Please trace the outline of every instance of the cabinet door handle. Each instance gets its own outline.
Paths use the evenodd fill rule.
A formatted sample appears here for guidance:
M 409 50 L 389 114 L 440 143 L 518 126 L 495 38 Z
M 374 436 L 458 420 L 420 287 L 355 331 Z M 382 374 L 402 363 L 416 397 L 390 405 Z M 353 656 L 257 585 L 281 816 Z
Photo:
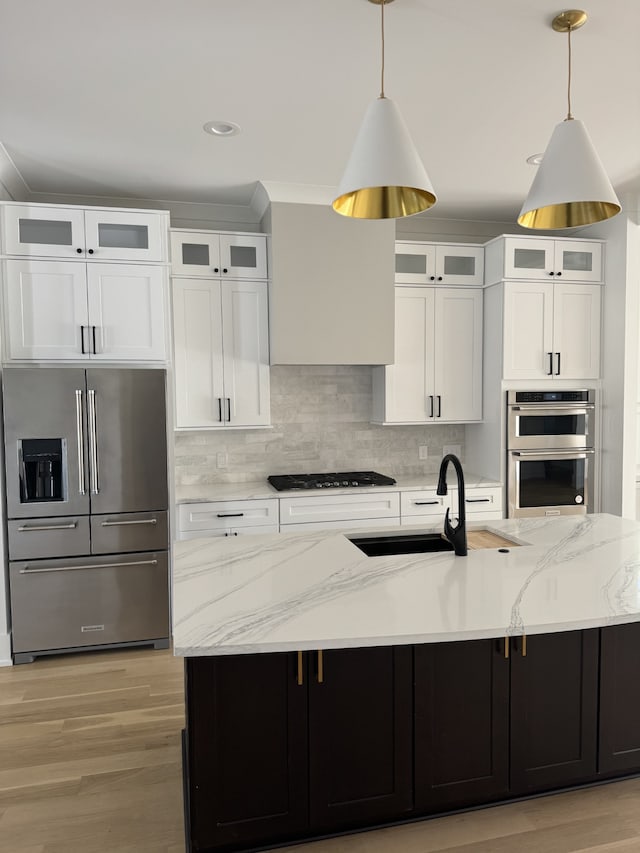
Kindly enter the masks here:
M 303 683 L 303 652 L 298 650 L 297 655 L 297 685 L 302 687 Z
M 509 659 L 510 653 L 510 638 L 508 637 L 504 637 L 504 657 L 505 659 Z
M 222 408 L 222 398 L 217 398 L 218 402 L 219 413 L 219 417 L 218 420 L 223 423 Z
M 557 360 L 557 368 L 556 375 L 560 375 L 561 369 L 561 356 L 560 352 L 556 352 Z
M 86 326 L 82 325 L 80 326 L 81 330 L 81 352 L 82 354 L 86 354 L 85 345 L 85 336 L 84 332 Z
M 226 399 L 227 407 L 227 422 L 230 423 L 231 417 L 231 403 L 230 398 L 224 398 Z
M 527 655 L 527 639 L 526 634 L 523 634 L 522 638 L 522 642 L 521 651 L 522 657 L 526 657 Z
M 553 375 L 553 354 L 552 352 L 548 352 L 547 354 L 549 358 L 549 369 L 547 373 L 547 375 Z
M 96 327 L 95 325 L 91 327 L 92 329 L 92 337 L 93 353 L 97 355 L 96 340 Z
M 324 681 L 323 651 L 318 649 L 317 656 L 317 679 L 318 683 L 323 683 Z
M 240 513 L 217 513 L 217 517 L 220 518 L 224 518 L 243 517 L 244 513 L 242 512 L 238 512 Z
M 428 400 L 429 398 L 429 404 L 430 406 L 429 417 L 433 418 L 434 414 L 434 399 L 433 395 L 429 395 Z
M 438 410 L 437 417 L 440 418 L 441 416 L 441 396 L 439 395 L 437 395 L 438 405 Z
M 418 506 L 427 505 L 437 505 L 441 503 L 439 500 L 432 500 L 428 501 L 414 501 L 414 505 Z

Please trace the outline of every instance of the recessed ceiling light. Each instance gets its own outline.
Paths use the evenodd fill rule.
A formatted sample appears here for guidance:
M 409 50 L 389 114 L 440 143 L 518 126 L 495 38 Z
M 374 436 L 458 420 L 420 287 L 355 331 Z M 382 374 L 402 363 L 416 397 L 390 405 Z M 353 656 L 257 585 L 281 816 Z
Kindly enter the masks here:
M 526 158 L 526 162 L 531 165 L 539 166 L 542 162 L 544 154 L 544 152 L 542 153 L 535 154 Z
M 230 136 L 237 135 L 240 131 L 240 126 L 232 122 L 217 120 L 213 120 L 203 124 L 203 129 L 208 133 L 215 136 Z

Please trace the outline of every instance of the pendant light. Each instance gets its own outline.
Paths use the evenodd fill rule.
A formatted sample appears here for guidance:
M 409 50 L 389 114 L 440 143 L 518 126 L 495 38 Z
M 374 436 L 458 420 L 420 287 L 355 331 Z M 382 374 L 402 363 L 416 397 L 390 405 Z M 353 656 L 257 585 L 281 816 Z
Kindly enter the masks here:
M 345 216 L 364 219 L 378 219 L 399 218 L 416 214 L 428 209 L 436 203 L 436 195 L 398 108 L 384 94 L 384 6 L 394 0 L 369 0 L 381 7 L 382 54 L 380 95 L 368 108 L 356 139 L 333 205 L 335 211 Z
M 521 226 L 532 229 L 554 230 L 584 226 L 609 219 L 621 211 L 621 206 L 583 123 L 571 115 L 571 32 L 586 23 L 587 14 L 580 10 L 568 10 L 557 15 L 551 24 L 555 32 L 568 33 L 568 113 L 566 119 L 555 127 L 528 195 L 517 221 Z

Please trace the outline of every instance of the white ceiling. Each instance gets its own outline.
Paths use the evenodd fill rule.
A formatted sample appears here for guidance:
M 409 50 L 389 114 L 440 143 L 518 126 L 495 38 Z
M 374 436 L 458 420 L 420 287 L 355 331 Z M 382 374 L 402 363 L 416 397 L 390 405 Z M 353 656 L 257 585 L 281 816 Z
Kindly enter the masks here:
M 65 194 L 172 201 L 249 204 L 257 181 L 332 187 L 338 183 L 365 109 L 379 92 L 380 8 L 364 0 L 54 0 L 0 0 L 0 139 L 32 194 Z M 554 125 L 566 115 L 567 37 L 551 30 L 550 19 L 565 8 L 553 0 L 396 0 L 386 8 L 386 94 L 399 105 L 440 200 L 432 213 L 440 217 L 513 219 L 535 174 L 525 157 L 544 150 Z M 584 122 L 618 193 L 640 190 L 640 2 L 636 0 L 589 0 L 587 25 L 573 35 L 573 114 Z M 210 119 L 227 119 L 242 126 L 240 136 L 214 139 L 201 128 Z

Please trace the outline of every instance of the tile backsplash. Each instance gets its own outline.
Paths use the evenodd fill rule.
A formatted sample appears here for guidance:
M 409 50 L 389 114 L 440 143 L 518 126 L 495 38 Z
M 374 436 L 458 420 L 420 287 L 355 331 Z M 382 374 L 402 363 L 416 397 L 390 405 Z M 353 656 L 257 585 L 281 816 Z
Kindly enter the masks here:
M 464 456 L 464 425 L 378 426 L 370 424 L 372 397 L 372 368 L 368 366 L 273 366 L 271 370 L 271 429 L 176 432 L 175 437 L 176 485 L 261 481 L 271 474 L 358 470 L 374 470 L 397 478 L 438 471 L 444 445 L 460 445 Z M 419 460 L 419 446 L 427 446 L 427 460 Z M 226 468 L 218 467 L 218 454 L 226 454 Z

